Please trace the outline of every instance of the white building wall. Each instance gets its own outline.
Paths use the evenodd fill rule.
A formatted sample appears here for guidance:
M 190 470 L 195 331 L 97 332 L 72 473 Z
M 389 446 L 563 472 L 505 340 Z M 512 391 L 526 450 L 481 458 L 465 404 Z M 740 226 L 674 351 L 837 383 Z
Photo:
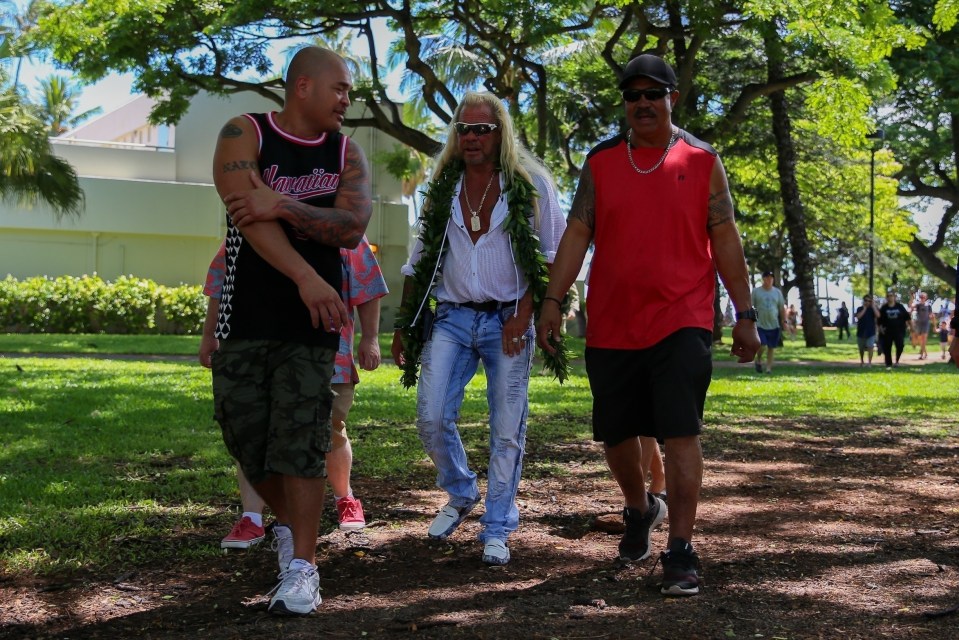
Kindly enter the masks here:
M 44 205 L 24 209 L 15 202 L 0 201 L 0 279 L 8 273 L 20 279 L 38 275 L 50 276 L 96 274 L 108 281 L 125 274 L 151 279 L 161 284 L 203 283 L 209 261 L 221 242 L 225 228 L 225 211 L 212 185 L 212 157 L 219 131 L 227 120 L 240 113 L 279 109 L 277 104 L 250 92 L 222 98 L 204 94 L 197 96 L 186 114 L 168 137 L 176 142 L 176 149 L 116 142 L 143 127 L 151 102 L 145 98 L 136 99 L 113 114 L 107 114 L 52 142 L 56 153 L 75 166 L 87 201 L 82 215 L 57 221 L 52 211 Z M 374 209 L 367 236 L 379 249 L 378 256 L 392 294 L 381 301 L 384 326 L 391 326 L 403 286 L 399 269 L 406 258 L 409 237 L 408 208 L 402 203 L 400 183 L 377 164 L 376 155 L 397 143 L 377 130 L 366 128 L 354 131 L 345 130 L 364 150 L 370 162 Z

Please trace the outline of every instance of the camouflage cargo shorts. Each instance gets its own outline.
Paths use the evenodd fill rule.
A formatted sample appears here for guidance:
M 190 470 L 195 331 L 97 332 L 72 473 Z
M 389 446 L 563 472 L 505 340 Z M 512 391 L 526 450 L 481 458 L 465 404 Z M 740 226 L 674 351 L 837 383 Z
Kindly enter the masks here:
M 222 340 L 212 360 L 215 419 L 220 424 L 226 448 L 238 462 L 249 481 L 255 486 L 273 473 L 301 477 L 322 477 L 326 475 L 325 455 L 331 448 L 331 413 L 333 397 L 330 385 L 336 349 L 270 340 Z

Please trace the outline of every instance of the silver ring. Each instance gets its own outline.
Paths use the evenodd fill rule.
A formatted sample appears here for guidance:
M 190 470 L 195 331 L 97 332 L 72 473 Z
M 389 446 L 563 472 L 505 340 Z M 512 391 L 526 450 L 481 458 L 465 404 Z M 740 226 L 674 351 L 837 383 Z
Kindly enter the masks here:
M 515 337 L 513 339 L 512 337 L 512 342 L 517 343 L 521 340 L 519 339 L 521 338 Z

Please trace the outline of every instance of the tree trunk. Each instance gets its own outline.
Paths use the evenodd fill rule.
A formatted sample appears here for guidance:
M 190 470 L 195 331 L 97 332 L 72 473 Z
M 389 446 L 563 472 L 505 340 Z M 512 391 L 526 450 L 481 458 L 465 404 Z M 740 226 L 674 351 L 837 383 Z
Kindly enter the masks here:
M 777 149 L 777 164 L 784 215 L 794 267 L 796 284 L 799 290 L 805 341 L 807 347 L 826 347 L 825 337 L 814 284 L 815 266 L 812 261 L 803 208 L 796 176 L 796 162 L 795 151 L 791 135 L 791 124 L 786 101 L 785 91 L 775 91 L 768 96 L 772 115 L 772 127 Z M 782 51 L 775 29 L 766 34 L 766 44 L 769 81 L 774 82 L 783 76 Z
M 956 276 L 956 270 L 944 262 L 936 252 L 935 248 L 925 244 L 923 240 L 914 235 L 908 245 L 912 253 L 929 272 L 931 274 L 951 286 L 955 282 Z
M 952 158 L 956 173 L 955 180 L 945 180 L 943 185 L 933 188 L 928 188 L 924 185 L 921 177 L 907 172 L 906 176 L 914 186 L 913 189 L 899 189 L 899 194 L 908 196 L 925 195 L 949 202 L 938 226 L 936 236 L 929 245 L 917 236 L 913 237 L 908 245 L 912 253 L 930 273 L 950 286 L 955 282 L 956 272 L 942 258 L 939 253 L 946 245 L 947 235 L 959 213 L 959 175 L 959 114 L 953 113 L 950 118 L 950 129 L 952 140 Z

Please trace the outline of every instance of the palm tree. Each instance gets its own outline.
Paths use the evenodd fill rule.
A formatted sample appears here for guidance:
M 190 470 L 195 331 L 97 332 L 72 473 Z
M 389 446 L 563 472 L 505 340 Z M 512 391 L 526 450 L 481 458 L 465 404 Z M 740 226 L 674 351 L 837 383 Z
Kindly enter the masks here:
M 71 165 L 54 154 L 48 138 L 47 128 L 39 109 L 30 103 L 18 86 L 20 69 L 24 58 L 30 56 L 31 50 L 22 37 L 36 24 L 42 0 L 31 0 L 22 11 L 13 0 L 0 0 L 0 199 L 13 200 L 24 206 L 34 206 L 38 201 L 49 205 L 58 219 L 66 215 L 78 215 L 83 208 L 84 196 L 75 171 Z M 6 71 L 9 61 L 18 60 L 12 83 Z
M 0 35 L 5 36 L 0 44 L 0 59 L 6 61 L 8 57 L 17 59 L 13 81 L 15 88 L 18 84 L 24 60 L 29 60 L 35 52 L 29 43 L 23 38 L 38 22 L 42 5 L 44 0 L 30 0 L 22 10 L 18 6 L 13 0 L 0 0 Z
M 103 110 L 99 106 L 79 114 L 75 114 L 79 97 L 81 92 L 78 86 L 68 78 L 56 75 L 51 75 L 46 78 L 40 80 L 40 95 L 39 106 L 42 118 L 48 128 L 48 134 L 52 136 L 58 136 L 74 128 L 85 120 L 98 114 Z
M 47 136 L 47 129 L 36 107 L 30 104 L 14 86 L 8 86 L 8 78 L 0 65 L 0 198 L 17 200 L 22 205 L 31 206 L 41 201 L 49 205 L 58 218 L 68 215 L 77 215 L 83 209 L 84 197 L 76 173 L 70 164 L 54 154 Z M 0 63 L 6 59 L 0 56 Z

